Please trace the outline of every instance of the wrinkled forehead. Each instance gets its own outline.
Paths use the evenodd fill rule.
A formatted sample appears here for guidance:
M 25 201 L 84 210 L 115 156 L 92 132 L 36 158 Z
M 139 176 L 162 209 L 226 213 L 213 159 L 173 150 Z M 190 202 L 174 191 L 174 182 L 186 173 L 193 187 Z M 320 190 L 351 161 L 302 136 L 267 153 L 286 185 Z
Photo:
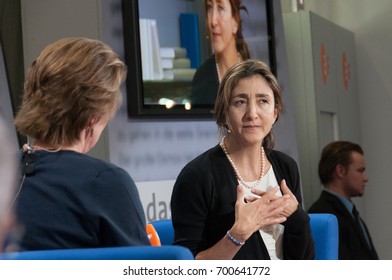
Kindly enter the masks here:
M 232 89 L 230 92 L 230 98 L 231 98 L 236 95 L 241 94 L 248 94 L 253 93 L 257 95 L 269 96 L 274 99 L 274 93 L 271 87 L 266 79 L 260 75 L 251 75 L 253 76 L 246 77 L 239 79 L 235 85 L 233 83 Z

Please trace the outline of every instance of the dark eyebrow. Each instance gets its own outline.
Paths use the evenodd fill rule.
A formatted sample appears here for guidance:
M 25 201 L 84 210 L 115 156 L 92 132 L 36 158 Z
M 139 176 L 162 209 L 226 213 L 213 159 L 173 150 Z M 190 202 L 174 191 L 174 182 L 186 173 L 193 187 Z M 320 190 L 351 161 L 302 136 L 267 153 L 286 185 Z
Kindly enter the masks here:
M 239 93 L 235 94 L 231 97 L 234 98 L 247 98 L 248 96 L 248 94 L 244 93 Z M 263 93 L 256 93 L 256 97 L 266 97 L 273 98 L 273 96 L 269 95 L 271 94 Z
M 238 94 L 234 94 L 233 93 L 232 98 L 238 98 L 236 97 L 243 98 L 247 98 L 248 95 L 245 93 L 236 93 Z
M 273 95 L 271 95 L 267 93 L 258 93 L 257 92 L 256 97 L 268 97 L 273 98 Z

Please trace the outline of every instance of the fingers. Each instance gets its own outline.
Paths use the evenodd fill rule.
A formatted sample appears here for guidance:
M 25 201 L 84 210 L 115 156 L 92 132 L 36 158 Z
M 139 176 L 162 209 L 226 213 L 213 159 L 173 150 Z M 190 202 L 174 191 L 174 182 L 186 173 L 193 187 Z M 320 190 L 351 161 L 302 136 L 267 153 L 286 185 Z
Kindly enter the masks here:
M 262 197 L 264 195 L 265 195 L 266 192 L 256 188 L 252 188 L 254 189 L 251 189 L 251 192 L 256 195 Z
M 262 197 L 262 198 L 265 202 L 269 202 L 274 200 L 278 198 L 278 196 L 276 194 L 279 189 L 279 188 L 280 187 L 276 186 L 272 188 L 266 192 L 265 193 Z
M 280 187 L 276 186 L 265 192 L 257 189 L 252 189 L 252 194 L 255 196 L 246 196 L 245 188 L 240 185 L 237 188 L 236 215 L 235 223 L 236 227 L 247 234 L 263 227 L 275 224 L 279 224 L 285 222 L 290 215 L 297 209 L 298 203 L 295 197 L 287 185 L 285 180 L 282 180 Z M 282 194 L 281 196 L 280 190 L 281 188 Z
M 246 196 L 245 199 L 246 202 L 253 202 L 260 198 L 261 197 L 250 196 Z
M 245 196 L 244 187 L 240 185 L 238 185 L 237 188 L 237 203 L 244 203 L 245 201 Z
M 235 224 L 236 232 L 240 232 L 245 236 L 249 235 L 263 227 L 275 224 L 279 224 L 286 221 L 287 217 L 284 213 L 285 205 L 285 200 L 277 196 L 276 194 L 279 188 L 278 186 L 264 193 L 263 197 L 251 197 L 253 196 L 245 197 L 245 190 L 243 186 L 237 186 L 237 199 L 235 209 Z M 246 203 L 245 199 L 246 197 L 247 201 L 253 203 Z M 255 193 L 261 194 L 259 191 Z
M 284 213 L 285 204 L 284 200 L 280 200 L 276 201 L 272 201 L 268 203 L 264 203 L 262 209 L 264 210 L 257 213 L 259 214 L 258 218 L 258 222 L 257 224 L 259 227 L 259 229 L 268 226 L 285 222 L 287 220 L 287 216 Z
M 287 194 L 291 196 L 293 195 L 293 194 L 289 188 L 288 187 L 284 178 L 281 182 L 281 188 L 283 195 Z
M 253 202 L 261 198 L 263 199 L 263 202 L 261 203 L 268 203 L 277 199 L 281 196 L 279 196 L 276 195 L 280 187 L 276 186 L 267 191 L 268 192 L 257 189 L 252 189 L 251 192 L 257 196 L 246 196 L 245 201 L 248 202 Z
M 286 196 L 287 205 L 285 208 L 283 213 L 288 217 L 289 216 L 298 209 L 298 202 L 296 198 L 289 188 L 288 187 L 285 180 L 282 180 L 281 183 L 281 189 L 284 196 L 285 198 Z
M 275 223 L 281 223 L 287 220 L 288 216 L 288 215 L 285 214 L 285 205 L 283 204 L 275 208 L 274 209 L 272 213 L 271 212 L 271 217 L 273 217 L 275 221 L 280 221 Z
M 281 188 L 283 196 L 284 196 L 296 199 L 294 195 L 290 189 L 287 185 L 285 180 L 283 179 L 281 182 Z

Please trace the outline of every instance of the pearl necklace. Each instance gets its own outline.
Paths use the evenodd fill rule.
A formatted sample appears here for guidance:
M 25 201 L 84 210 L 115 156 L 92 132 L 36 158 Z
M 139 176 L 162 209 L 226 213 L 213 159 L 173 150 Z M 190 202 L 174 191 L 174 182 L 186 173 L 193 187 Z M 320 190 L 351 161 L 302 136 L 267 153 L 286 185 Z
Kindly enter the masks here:
M 241 176 L 238 170 L 230 156 L 225 145 L 224 140 L 224 136 L 222 140 L 221 139 L 220 145 L 222 148 L 225 154 L 232 166 L 235 172 L 237 179 L 241 185 L 245 186 L 246 188 L 251 189 L 256 188 L 261 182 L 264 176 L 265 168 L 265 152 L 263 147 L 261 145 L 261 170 L 259 179 L 252 185 L 247 184 Z
M 215 63 L 218 76 L 219 84 L 221 81 L 221 76 L 219 68 L 217 55 L 215 52 Z M 241 62 L 241 56 L 239 52 L 237 52 L 237 54 L 238 58 L 237 63 Z

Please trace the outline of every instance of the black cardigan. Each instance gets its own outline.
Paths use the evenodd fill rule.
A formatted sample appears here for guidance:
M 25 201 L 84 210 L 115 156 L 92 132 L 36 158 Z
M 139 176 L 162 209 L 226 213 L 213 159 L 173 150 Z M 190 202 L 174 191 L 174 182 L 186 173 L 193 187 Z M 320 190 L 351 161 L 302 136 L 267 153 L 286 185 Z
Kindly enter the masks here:
M 200 252 L 211 247 L 219 241 L 234 224 L 235 216 L 236 190 L 238 183 L 233 169 L 221 147 L 217 145 L 200 155 L 185 166 L 180 173 L 174 186 L 171 201 L 172 218 L 175 231 L 175 244 L 187 247 L 196 255 Z M 300 207 L 284 222 L 283 253 L 284 259 L 314 259 L 314 246 L 307 213 Z M 296 197 L 301 206 L 302 201 L 299 174 L 296 162 L 288 156 L 278 151 L 270 151 L 267 156 L 273 167 L 278 182 L 285 178 L 288 186 Z M 267 249 L 258 231 L 250 237 L 235 256 L 234 259 L 270 259 Z
M 214 105 L 215 101 L 218 92 L 219 84 L 219 80 L 215 60 L 215 56 L 213 55 L 202 64 L 195 74 L 192 82 L 191 101 L 191 105 Z

